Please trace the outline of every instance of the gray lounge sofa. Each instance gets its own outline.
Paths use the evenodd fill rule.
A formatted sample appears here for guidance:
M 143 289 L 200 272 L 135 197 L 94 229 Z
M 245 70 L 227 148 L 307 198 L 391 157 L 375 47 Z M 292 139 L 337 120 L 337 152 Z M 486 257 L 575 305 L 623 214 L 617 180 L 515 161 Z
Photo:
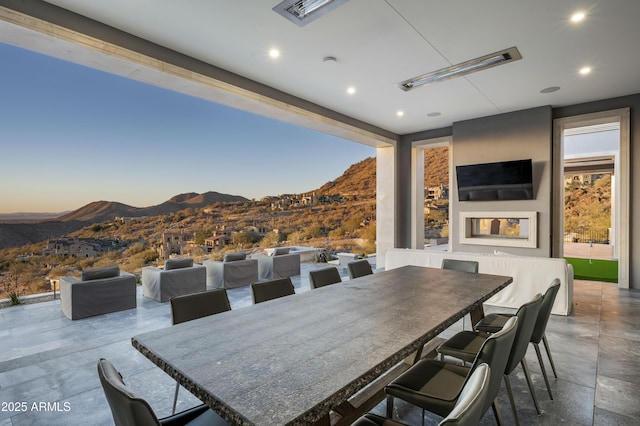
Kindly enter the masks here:
M 62 313 L 69 319 L 74 320 L 124 310 L 136 308 L 136 279 L 134 275 L 129 273 L 120 271 L 118 266 L 84 271 L 80 280 L 71 276 L 60 278 L 60 296 Z
M 166 259 L 164 268 L 150 267 L 146 267 L 142 269 L 142 279 L 143 295 L 160 302 L 168 302 L 172 297 L 177 296 L 201 292 L 206 290 L 206 268 L 202 265 L 194 264 L 192 258 Z
M 259 278 L 263 280 L 283 278 L 300 275 L 300 263 L 301 261 L 299 253 L 289 253 L 290 249 L 288 247 L 284 248 L 277 248 L 274 250 L 272 255 L 256 255 L 252 257 L 258 261 Z
M 206 278 L 206 283 L 208 287 L 219 288 L 232 288 L 249 285 L 254 282 L 258 281 L 258 259 L 246 259 L 246 253 L 242 252 L 236 253 L 229 253 L 224 256 L 223 261 L 205 260 L 203 263 L 207 271 Z

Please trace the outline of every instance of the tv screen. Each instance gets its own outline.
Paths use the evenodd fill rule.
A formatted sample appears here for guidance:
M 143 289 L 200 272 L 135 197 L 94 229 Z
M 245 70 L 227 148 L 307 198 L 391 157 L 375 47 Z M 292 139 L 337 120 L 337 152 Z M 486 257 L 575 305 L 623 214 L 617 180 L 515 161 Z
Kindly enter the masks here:
M 533 199 L 532 159 L 457 166 L 456 171 L 459 201 L 481 201 L 504 200 L 524 200 Z

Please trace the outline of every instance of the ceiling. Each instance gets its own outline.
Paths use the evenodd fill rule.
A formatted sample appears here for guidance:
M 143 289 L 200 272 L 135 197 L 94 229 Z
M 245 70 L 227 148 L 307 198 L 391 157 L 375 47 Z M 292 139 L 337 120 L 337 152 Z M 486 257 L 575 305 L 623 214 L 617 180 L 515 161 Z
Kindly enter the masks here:
M 54 4 L 139 37 L 397 135 L 450 126 L 453 122 L 545 105 L 562 106 L 630 94 L 640 93 L 640 50 L 636 47 L 640 36 L 640 1 L 622 0 L 445 0 L 351 0 L 301 28 L 272 11 L 278 0 L 246 0 L 239 2 L 224 0 L 109 0 L 49 0 Z M 501 50 L 515 45 L 523 56 L 522 60 L 406 92 L 399 89 L 397 83 L 418 75 Z M 569 18 L 576 11 L 584 11 L 587 15 L 581 23 L 573 24 Z M 539 91 L 552 86 L 561 87 L 557 92 L 544 94 Z M 270 57 L 269 52 L 275 48 L 281 53 L 277 59 Z M 579 75 L 579 69 L 590 66 L 591 74 Z M 355 94 L 347 94 L 347 87 L 355 88 Z M 327 56 L 335 57 L 336 61 L 322 61 Z

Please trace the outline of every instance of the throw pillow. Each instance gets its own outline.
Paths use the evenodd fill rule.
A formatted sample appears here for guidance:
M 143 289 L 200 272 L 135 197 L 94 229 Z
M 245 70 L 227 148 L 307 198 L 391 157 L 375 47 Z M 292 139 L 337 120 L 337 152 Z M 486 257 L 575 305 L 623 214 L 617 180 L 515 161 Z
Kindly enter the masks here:
M 234 261 L 245 260 L 246 258 L 246 253 L 242 252 L 238 252 L 234 253 L 226 253 L 223 259 L 223 262 L 230 262 Z
M 164 270 L 165 269 L 166 270 L 179 269 L 193 266 L 193 259 L 191 258 L 181 258 L 177 259 L 170 259 L 165 262 Z
M 94 280 L 106 278 L 116 277 L 120 275 L 120 271 L 118 266 L 112 266 L 108 267 L 90 270 L 82 271 L 81 280 L 86 281 Z

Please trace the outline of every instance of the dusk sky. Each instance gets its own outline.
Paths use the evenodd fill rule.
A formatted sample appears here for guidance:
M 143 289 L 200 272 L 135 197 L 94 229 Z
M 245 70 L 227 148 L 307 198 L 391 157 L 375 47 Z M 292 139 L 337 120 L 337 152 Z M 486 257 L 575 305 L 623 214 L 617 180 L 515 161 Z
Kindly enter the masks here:
M 374 148 L 173 92 L 0 43 L 0 213 L 29 212 L 59 212 L 76 209 L 96 200 L 117 201 L 139 208 L 159 204 L 180 193 L 213 191 L 259 199 L 267 195 L 304 192 L 314 189 L 339 176 L 352 164 L 376 155 Z

